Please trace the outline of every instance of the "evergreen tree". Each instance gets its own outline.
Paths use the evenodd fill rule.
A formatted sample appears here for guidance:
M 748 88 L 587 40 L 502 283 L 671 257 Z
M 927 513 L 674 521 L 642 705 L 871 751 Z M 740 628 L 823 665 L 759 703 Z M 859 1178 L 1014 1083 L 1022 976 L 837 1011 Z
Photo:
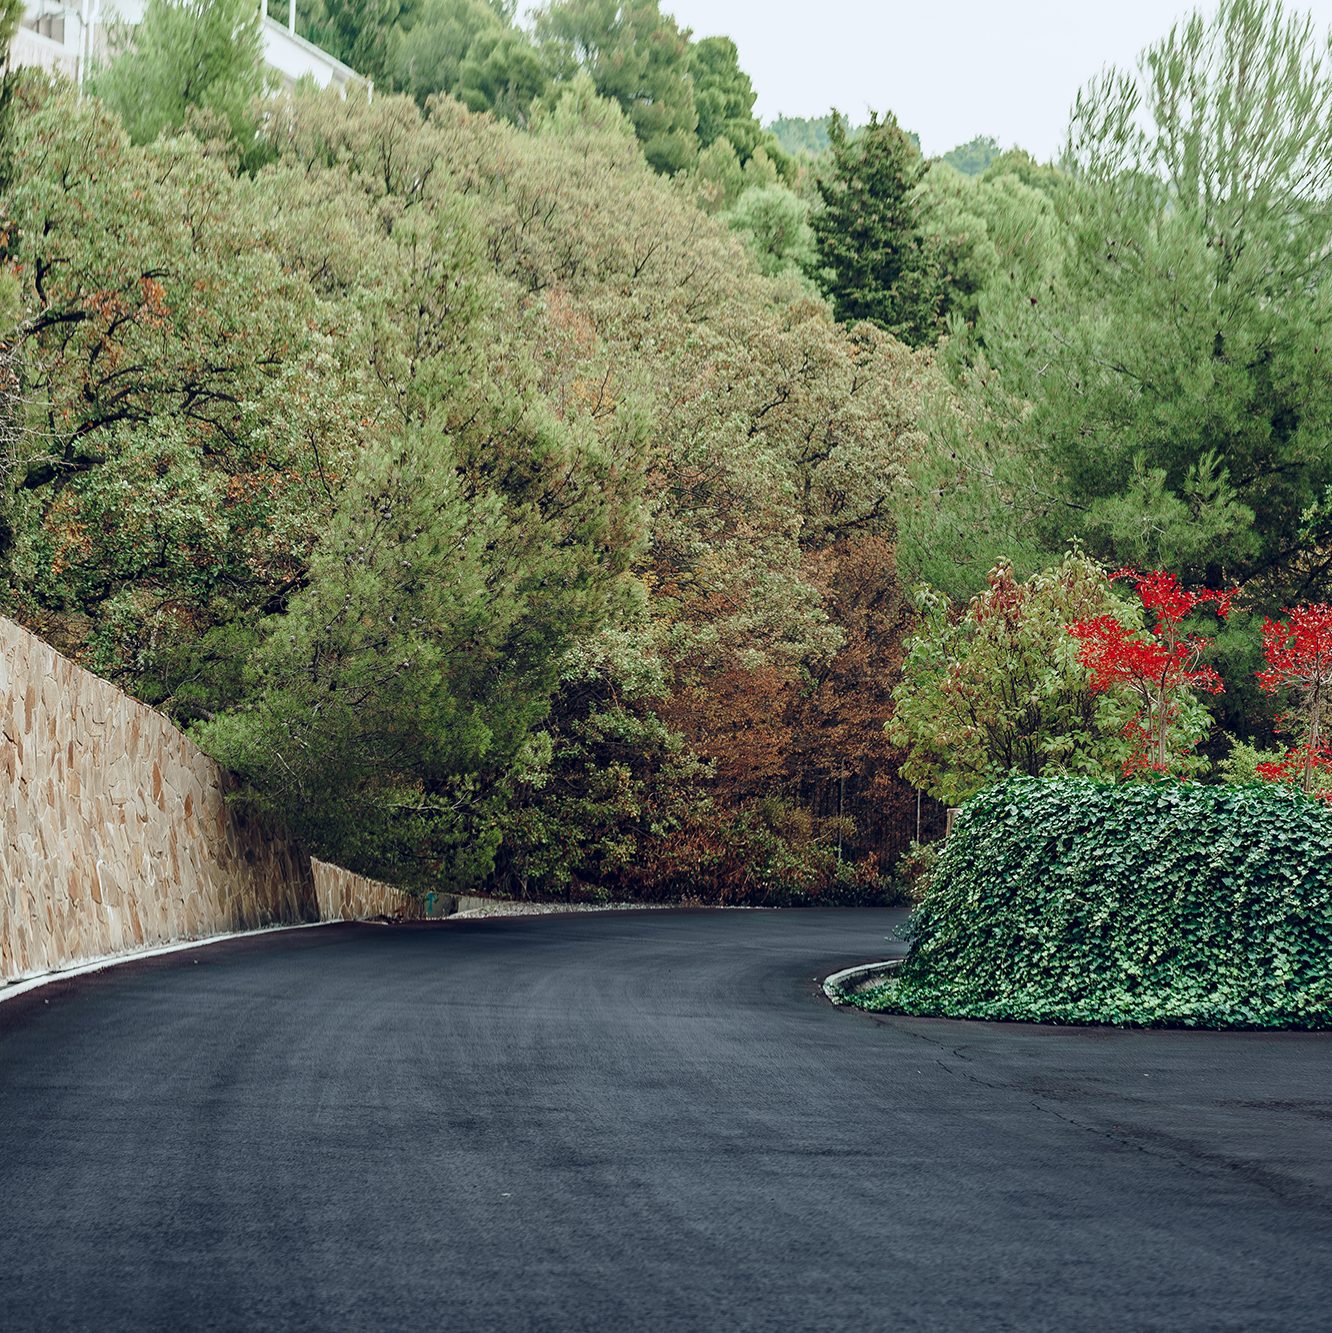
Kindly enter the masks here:
M 830 139 L 830 128 L 832 115 L 816 118 L 779 116 L 766 127 L 783 151 L 791 157 L 818 157 L 828 150 Z
M 519 125 L 527 124 L 533 103 L 545 93 L 551 82 L 550 71 L 542 55 L 521 31 L 511 28 L 498 28 L 479 34 L 471 44 L 461 66 L 456 94 L 471 110 L 486 111 Z
M 891 114 L 881 119 L 873 112 L 869 124 L 852 139 L 845 118 L 835 113 L 830 126 L 830 162 L 817 184 L 823 207 L 813 221 L 824 285 L 840 322 L 870 321 L 916 347 L 932 340 L 938 327 L 940 298 L 935 268 L 921 228 L 916 188 L 928 169 L 916 147 Z
M 483 37 L 496 37 L 507 28 L 486 0 L 424 0 L 410 16 L 410 24 L 404 22 L 392 29 L 387 40 L 386 67 L 392 85 L 422 101 L 432 93 L 443 91 L 456 92 L 460 84 L 462 67 L 475 43 Z
M 243 146 L 253 141 L 254 123 L 252 104 L 265 88 L 258 10 L 249 0 L 150 0 L 141 23 L 133 29 L 128 47 L 92 80 L 93 92 L 117 112 L 134 143 L 148 143 L 163 132 L 179 128 L 192 110 L 221 118 Z
M 745 163 L 760 145 L 766 145 L 770 156 L 777 150 L 776 142 L 762 128 L 752 112 L 756 97 L 749 75 L 740 67 L 735 43 L 729 37 L 707 37 L 693 44 L 690 50 L 689 66 L 694 86 L 698 118 L 697 136 L 704 149 L 720 138 L 728 139 L 741 163 Z
M 631 121 L 649 162 L 660 172 L 673 173 L 689 165 L 697 155 L 698 116 L 689 68 L 689 33 L 660 11 L 658 0 L 558 0 L 536 15 L 536 35 L 551 55 L 553 65 L 567 78 L 580 67 L 590 74 L 600 95 L 617 101 Z
M 320 0 L 314 8 L 312 39 L 362 75 L 378 82 L 390 82 L 390 55 L 395 30 L 410 15 L 412 6 L 402 0 Z
M 1144 53 L 1137 72 L 1112 71 L 1081 94 L 1075 107 L 1062 186 L 1051 191 L 1064 255 L 1044 274 L 1005 264 L 995 285 L 982 295 L 966 379 L 983 416 L 984 458 L 968 469 L 991 511 L 1006 508 L 1050 550 L 1076 534 L 1107 561 L 1164 566 L 1198 582 L 1266 580 L 1272 605 L 1323 597 L 1331 585 L 1332 385 L 1325 370 L 1332 315 L 1326 260 L 1332 240 L 1332 78 L 1326 34 L 1316 33 L 1310 19 L 1269 0 L 1226 0 L 1212 19 L 1194 14 Z

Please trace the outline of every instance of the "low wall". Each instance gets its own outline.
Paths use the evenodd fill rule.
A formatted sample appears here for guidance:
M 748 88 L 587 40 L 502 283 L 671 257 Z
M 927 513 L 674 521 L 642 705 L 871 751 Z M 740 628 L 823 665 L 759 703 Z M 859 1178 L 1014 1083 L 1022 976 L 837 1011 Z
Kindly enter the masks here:
M 329 863 L 312 858 L 310 862 L 320 918 L 325 921 L 343 920 L 347 921 L 378 917 L 418 920 L 443 918 L 459 912 L 495 906 L 495 900 L 482 897 L 433 892 L 419 897 Z
M 311 857 L 310 863 L 320 919 L 327 921 L 362 919 L 375 916 L 400 917 L 417 917 L 423 914 L 420 900 L 394 887 Z
M 393 889 L 309 858 L 291 838 L 225 801 L 232 780 L 165 717 L 79 667 L 14 622 L 0 617 L 0 983 L 156 944 L 272 925 L 404 913 L 413 900 Z

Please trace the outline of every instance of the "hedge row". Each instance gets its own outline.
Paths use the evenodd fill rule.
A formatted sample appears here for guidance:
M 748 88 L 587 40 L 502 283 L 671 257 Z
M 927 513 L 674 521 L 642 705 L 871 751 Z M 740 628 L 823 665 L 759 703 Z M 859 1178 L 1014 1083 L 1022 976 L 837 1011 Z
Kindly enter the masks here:
M 1177 782 L 1112 785 L 1085 779 L 1018 779 L 992 787 L 966 803 L 940 856 L 924 899 L 913 919 L 911 953 L 892 983 L 860 999 L 866 1007 L 909 1014 L 1069 1023 L 1326 1028 L 1332 1025 L 1332 809 L 1293 790 L 1271 786 L 1206 786 Z

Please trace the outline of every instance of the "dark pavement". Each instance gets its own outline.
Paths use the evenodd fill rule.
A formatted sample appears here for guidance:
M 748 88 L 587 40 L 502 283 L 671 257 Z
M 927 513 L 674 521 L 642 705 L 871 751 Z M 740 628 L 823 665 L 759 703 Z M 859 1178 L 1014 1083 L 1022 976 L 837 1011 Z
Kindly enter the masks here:
M 479 921 L 417 927 L 334 926 L 223 944 L 61 983 L 0 1005 L 0 1330 L 419 1329 L 1295 1330 L 1332 1329 L 1332 1036 L 1083 1030 L 873 1018 L 827 1005 L 816 982 L 835 968 L 901 951 L 887 942 L 902 913 L 869 911 L 633 913 Z

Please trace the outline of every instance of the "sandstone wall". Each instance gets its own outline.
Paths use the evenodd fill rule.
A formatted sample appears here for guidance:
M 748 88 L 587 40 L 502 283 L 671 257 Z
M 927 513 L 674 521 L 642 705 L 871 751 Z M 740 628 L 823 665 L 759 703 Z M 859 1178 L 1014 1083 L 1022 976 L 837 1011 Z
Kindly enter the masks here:
M 0 617 L 0 983 L 143 946 L 274 924 L 317 920 L 319 912 L 309 858 L 279 832 L 239 813 L 223 799 L 230 780 L 164 717 L 77 666 L 16 624 Z
M 325 920 L 354 920 L 377 916 L 398 917 L 417 917 L 422 915 L 422 905 L 420 900 L 389 885 L 360 875 L 330 863 L 311 858 L 310 862 L 320 919 Z
M 329 863 L 311 857 L 310 863 L 320 919 L 326 921 L 342 920 L 349 921 L 381 916 L 398 919 L 438 919 L 463 911 L 496 907 L 496 900 L 482 897 L 433 892 L 419 897 Z

